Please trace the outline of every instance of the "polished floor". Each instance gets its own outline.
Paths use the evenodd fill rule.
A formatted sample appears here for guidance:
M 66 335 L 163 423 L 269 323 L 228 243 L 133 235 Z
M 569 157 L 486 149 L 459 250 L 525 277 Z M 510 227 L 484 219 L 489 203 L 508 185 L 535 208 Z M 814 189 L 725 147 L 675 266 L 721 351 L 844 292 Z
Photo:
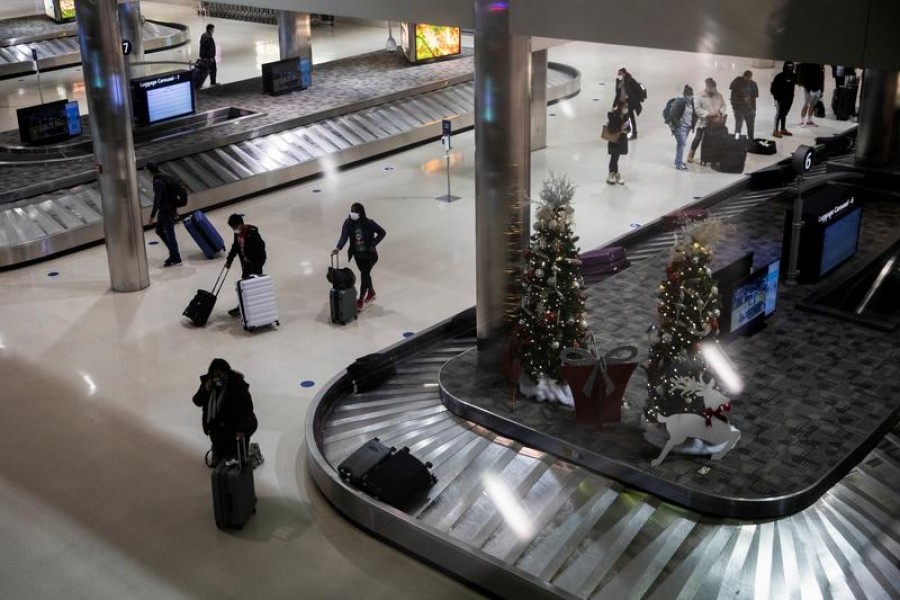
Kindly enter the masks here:
M 443 205 L 433 199 L 447 191 L 441 148 L 433 143 L 210 212 L 221 232 L 228 214 L 237 210 L 259 227 L 269 247 L 268 272 L 276 279 L 282 327 L 249 335 L 224 313 L 233 303 L 230 280 L 209 326 L 199 331 L 182 323 L 179 314 L 196 289 L 211 286 L 222 260 L 206 261 L 181 228 L 179 234 L 185 265 L 162 270 L 164 254 L 160 245 L 147 245 L 152 285 L 141 293 L 110 293 L 105 247 L 97 247 L 0 275 L 0 417 L 4 426 L 0 442 L 0 580 L 7 598 L 469 598 L 479 594 L 356 529 L 333 510 L 311 484 L 304 461 L 303 424 L 309 402 L 323 384 L 355 357 L 383 347 L 474 304 L 474 140 L 471 132 L 454 137 L 451 180 L 458 202 Z M 582 69 L 583 93 L 548 110 L 548 148 L 533 155 L 534 187 L 551 170 L 567 172 L 579 187 L 575 200 L 577 227 L 583 248 L 594 247 L 738 178 L 695 166 L 685 174 L 671 168 L 674 145 L 659 116 L 665 101 L 689 81 L 698 89 L 704 76 L 716 77 L 722 87 L 753 62 L 749 59 L 572 43 L 551 49 L 550 58 Z M 200 432 L 198 411 L 190 402 L 199 374 L 215 356 L 223 356 L 248 376 L 261 426 L 257 437 L 267 461 L 256 473 L 260 511 L 241 533 L 219 533 L 212 522 L 208 472 L 201 459 L 208 445 Z M 359 200 L 388 232 L 374 276 L 379 299 L 352 325 L 336 327 L 329 324 L 324 270 L 350 202 Z M 597 139 L 616 69 L 624 64 L 647 86 L 651 95 L 640 121 L 641 135 L 621 164 L 626 186 L 606 186 L 606 150 Z M 216 20 L 222 82 L 254 77 L 260 64 L 278 55 L 275 27 Z M 313 31 L 314 58 L 321 61 L 383 48 L 387 28 L 339 25 Z M 37 102 L 36 79 L 0 81 L 0 127 L 13 129 L 15 108 Z M 66 68 L 43 76 L 44 94 L 84 99 L 79 70 Z M 203 25 L 189 7 L 141 2 L 146 16 L 188 23 L 197 37 Z M 779 148 L 781 157 L 816 135 L 842 130 L 847 124 L 822 119 L 817 130 L 804 130 Z M 772 125 L 772 112 L 766 91 L 774 70 L 757 69 L 762 96 L 757 129 L 764 134 Z M 16 0 L 0 7 L 0 19 L 29 12 L 33 2 Z M 751 156 L 748 170 L 768 162 Z

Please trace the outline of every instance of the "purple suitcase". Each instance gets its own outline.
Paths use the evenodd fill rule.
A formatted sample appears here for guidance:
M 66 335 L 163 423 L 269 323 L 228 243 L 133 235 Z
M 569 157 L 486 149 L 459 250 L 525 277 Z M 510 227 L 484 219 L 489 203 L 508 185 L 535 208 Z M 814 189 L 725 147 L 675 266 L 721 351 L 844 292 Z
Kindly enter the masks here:
M 582 260 L 582 276 L 586 279 L 592 279 L 615 273 L 629 266 L 629 261 L 624 247 L 618 246 L 611 246 L 609 247 L 601 248 L 582 253 L 579 258 Z

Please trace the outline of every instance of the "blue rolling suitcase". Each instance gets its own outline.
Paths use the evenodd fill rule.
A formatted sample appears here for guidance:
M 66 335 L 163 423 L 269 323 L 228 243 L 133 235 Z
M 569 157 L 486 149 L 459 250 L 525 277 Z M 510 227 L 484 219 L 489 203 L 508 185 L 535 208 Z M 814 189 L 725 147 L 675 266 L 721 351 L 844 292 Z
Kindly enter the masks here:
M 184 226 L 203 252 L 206 257 L 210 259 L 214 257 L 217 252 L 225 250 L 225 245 L 222 237 L 208 220 L 202 211 L 196 210 L 189 215 L 183 218 Z

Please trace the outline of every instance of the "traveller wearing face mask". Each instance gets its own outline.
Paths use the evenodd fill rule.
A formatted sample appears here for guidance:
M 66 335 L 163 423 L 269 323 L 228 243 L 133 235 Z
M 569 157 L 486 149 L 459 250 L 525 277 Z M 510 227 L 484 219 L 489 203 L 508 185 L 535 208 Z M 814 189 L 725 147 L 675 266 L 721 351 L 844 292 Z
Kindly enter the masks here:
M 337 254 L 349 240 L 348 256 L 350 260 L 355 259 L 360 273 L 361 284 L 359 298 L 357 302 L 357 310 L 362 310 L 364 305 L 374 300 L 376 296 L 371 277 L 371 271 L 378 259 L 376 247 L 384 238 L 387 232 L 373 220 L 367 218 L 364 206 L 358 202 L 352 204 L 348 218 L 344 220 L 340 238 L 331 254 Z
M 222 460 L 236 455 L 236 440 L 242 440 L 246 449 L 252 434 L 256 431 L 258 424 L 254 411 L 248 384 L 241 373 L 232 370 L 228 362 L 221 358 L 216 358 L 210 363 L 207 373 L 200 376 L 200 385 L 193 398 L 193 403 L 202 408 L 202 424 L 203 432 L 210 437 L 212 444 L 212 459 L 208 464 L 212 468 Z
M 234 233 L 234 242 L 226 260 L 226 267 L 230 268 L 236 256 L 240 258 L 242 270 L 242 280 L 254 275 L 263 275 L 263 267 L 267 259 L 265 244 L 259 233 L 258 227 L 244 223 L 243 214 L 232 214 L 228 220 L 228 224 Z M 237 317 L 240 313 L 240 308 L 236 307 L 228 311 L 229 315 Z

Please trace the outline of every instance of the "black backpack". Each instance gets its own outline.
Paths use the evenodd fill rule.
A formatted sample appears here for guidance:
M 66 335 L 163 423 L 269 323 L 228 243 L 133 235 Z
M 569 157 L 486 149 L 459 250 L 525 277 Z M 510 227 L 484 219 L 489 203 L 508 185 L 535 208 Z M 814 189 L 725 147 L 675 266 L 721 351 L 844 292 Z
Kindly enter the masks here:
M 156 176 L 161 178 L 166 188 L 166 201 L 176 208 L 182 208 L 186 206 L 188 202 L 188 191 L 179 179 L 170 175 L 162 173 Z

